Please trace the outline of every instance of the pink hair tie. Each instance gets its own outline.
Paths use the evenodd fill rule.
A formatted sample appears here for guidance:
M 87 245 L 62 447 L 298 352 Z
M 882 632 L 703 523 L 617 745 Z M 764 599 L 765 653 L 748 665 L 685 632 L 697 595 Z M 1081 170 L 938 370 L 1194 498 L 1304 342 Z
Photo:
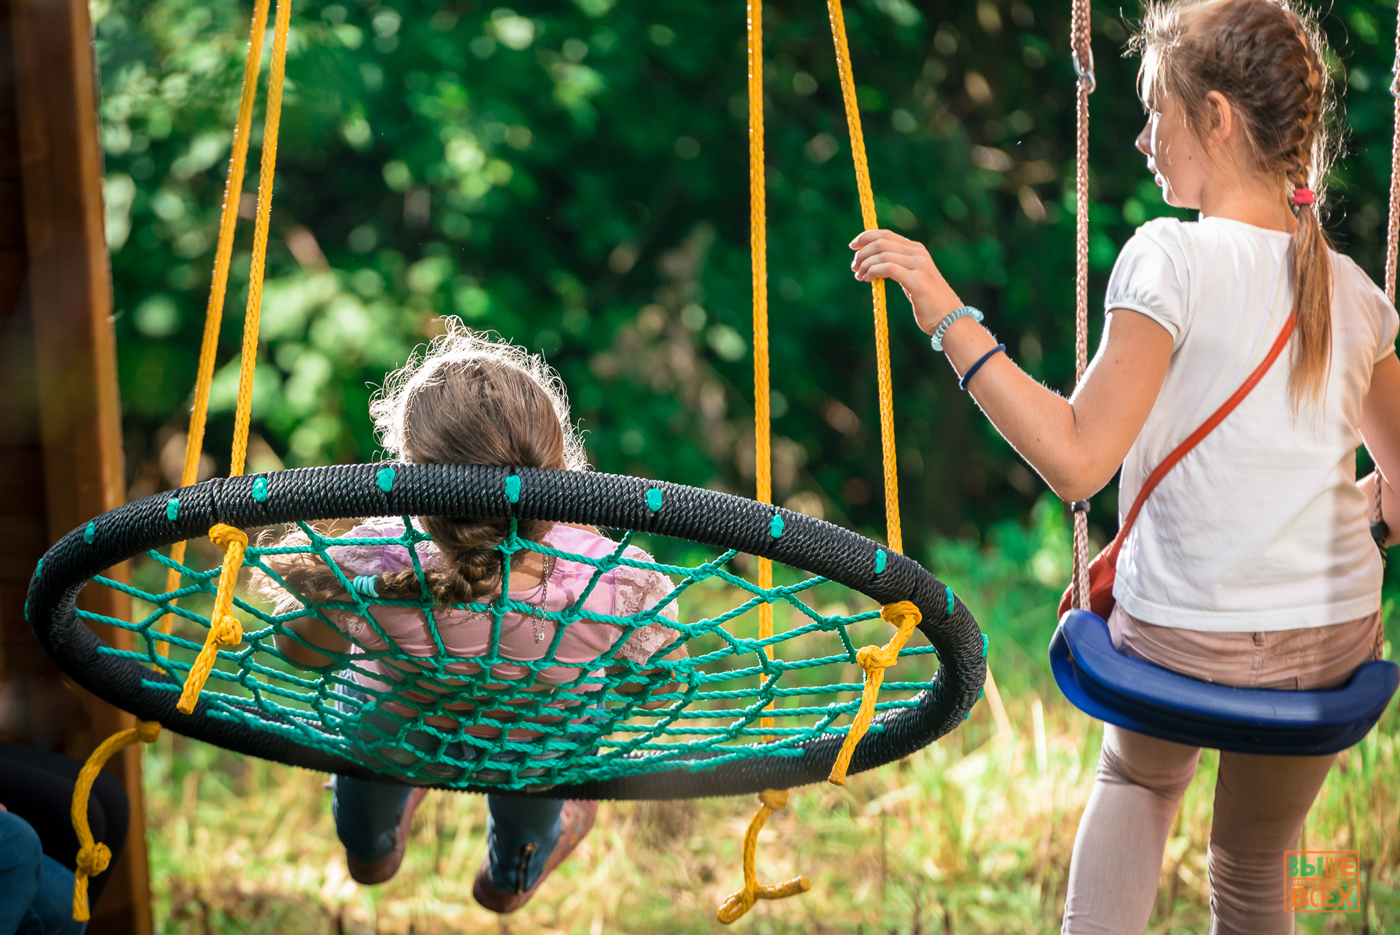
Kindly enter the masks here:
M 1306 206 L 1314 204 L 1315 200 L 1314 192 L 1309 188 L 1305 187 L 1295 188 L 1289 200 L 1291 205 L 1298 207 Z

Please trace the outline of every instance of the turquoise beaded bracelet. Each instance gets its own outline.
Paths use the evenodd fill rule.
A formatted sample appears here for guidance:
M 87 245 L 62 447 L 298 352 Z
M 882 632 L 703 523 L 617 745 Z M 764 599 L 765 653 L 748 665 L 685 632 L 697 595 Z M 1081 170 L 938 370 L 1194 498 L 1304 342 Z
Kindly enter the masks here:
M 983 312 L 971 306 L 965 306 L 955 310 L 944 318 L 936 328 L 932 336 L 931 343 L 933 350 L 943 352 L 943 337 L 950 326 L 958 319 L 964 317 L 970 317 L 979 323 L 984 320 Z

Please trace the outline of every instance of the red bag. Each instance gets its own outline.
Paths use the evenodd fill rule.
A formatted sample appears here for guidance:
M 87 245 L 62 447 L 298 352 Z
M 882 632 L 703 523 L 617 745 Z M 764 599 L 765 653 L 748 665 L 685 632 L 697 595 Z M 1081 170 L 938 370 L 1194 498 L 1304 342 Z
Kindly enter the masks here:
M 1164 459 L 1145 481 L 1114 539 L 1090 562 L 1087 569 L 1089 581 L 1089 610 L 1106 621 L 1115 606 L 1113 592 L 1119 551 L 1147 498 L 1169 470 L 1229 415 L 1260 381 L 1287 345 L 1296 325 L 1296 315 L 1291 315 L 1265 358 L 1232 396 L 1228 399 L 1196 430 Z M 1058 610 L 1061 617 L 1074 605 L 1074 582 L 1062 594 Z

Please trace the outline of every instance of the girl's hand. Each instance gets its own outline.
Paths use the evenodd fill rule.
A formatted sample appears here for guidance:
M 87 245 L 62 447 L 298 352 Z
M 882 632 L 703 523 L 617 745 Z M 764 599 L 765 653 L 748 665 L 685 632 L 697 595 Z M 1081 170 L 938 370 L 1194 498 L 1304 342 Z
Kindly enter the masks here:
M 937 268 L 923 245 L 886 230 L 869 230 L 859 235 L 848 245 L 857 252 L 851 266 L 857 280 L 870 281 L 881 278 L 891 279 L 900 284 L 912 306 L 916 322 L 923 331 L 932 334 L 944 317 L 964 305 Z

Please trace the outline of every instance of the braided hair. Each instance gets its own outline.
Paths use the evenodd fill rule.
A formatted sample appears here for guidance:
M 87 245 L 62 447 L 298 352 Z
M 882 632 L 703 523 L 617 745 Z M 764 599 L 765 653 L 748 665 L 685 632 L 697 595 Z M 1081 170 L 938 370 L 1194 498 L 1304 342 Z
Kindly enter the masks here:
M 1202 136 L 1210 118 L 1206 95 L 1215 90 L 1225 97 L 1240 117 L 1257 172 L 1278 180 L 1278 197 L 1291 203 L 1299 221 L 1289 252 L 1289 274 L 1298 313 L 1292 347 L 1290 399 L 1296 411 L 1303 401 L 1318 402 L 1325 385 L 1331 350 L 1331 281 L 1330 240 L 1320 224 L 1325 178 L 1334 153 L 1329 124 L 1334 111 L 1332 80 L 1323 61 L 1324 40 L 1311 18 L 1276 0 L 1206 0 L 1196 3 L 1150 4 L 1143 26 L 1129 47 L 1144 54 L 1144 69 L 1155 66 L 1148 78 L 1151 87 L 1177 98 L 1192 129 Z M 1297 189 L 1312 189 L 1312 197 L 1290 198 Z
M 570 421 L 566 392 L 557 374 L 540 358 L 506 342 L 479 335 L 453 322 L 445 333 L 401 369 L 390 374 L 370 408 L 381 443 L 391 457 L 419 464 L 472 464 L 586 470 L 582 446 Z M 486 597 L 501 588 L 502 560 L 497 548 L 509 533 L 508 519 L 427 516 L 419 519 L 445 559 L 438 568 L 424 569 L 427 581 L 420 583 L 414 571 L 384 573 L 376 578 L 375 591 L 384 598 L 418 598 L 423 584 L 443 603 L 466 603 Z M 345 593 L 337 574 L 312 553 L 267 556 L 264 560 L 306 600 L 323 603 Z M 538 539 L 550 524 L 521 521 L 518 532 L 526 538 Z M 304 544 L 307 537 L 295 531 L 278 544 Z M 275 586 L 260 581 L 263 591 L 276 591 Z

